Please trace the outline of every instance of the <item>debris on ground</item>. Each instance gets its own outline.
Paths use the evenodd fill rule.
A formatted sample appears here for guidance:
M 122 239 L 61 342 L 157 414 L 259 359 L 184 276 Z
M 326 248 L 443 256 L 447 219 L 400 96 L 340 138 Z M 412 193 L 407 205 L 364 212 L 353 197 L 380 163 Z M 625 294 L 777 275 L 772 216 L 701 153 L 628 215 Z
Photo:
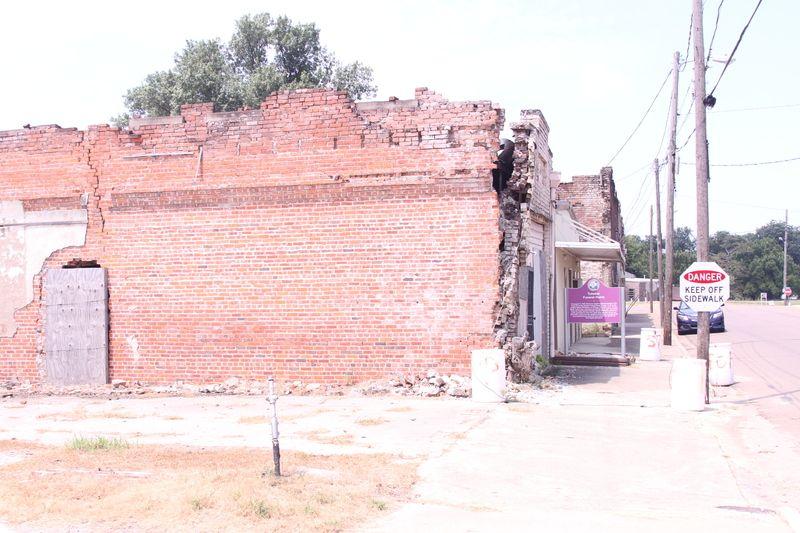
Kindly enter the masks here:
M 220 383 L 196 384 L 177 381 L 167 385 L 155 385 L 133 380 L 114 379 L 107 385 L 65 386 L 60 387 L 47 384 L 33 384 L 29 381 L 8 380 L 0 383 L 0 398 L 36 396 L 65 396 L 117 398 L 137 395 L 142 396 L 246 395 L 265 395 L 268 389 L 267 381 L 248 380 L 232 377 Z M 306 383 L 299 380 L 282 382 L 279 394 L 300 396 L 315 395 L 400 395 L 405 396 L 470 398 L 472 393 L 471 379 L 460 375 L 441 373 L 435 370 L 397 375 L 389 379 L 371 381 L 352 386 Z M 552 377 L 544 377 L 533 372 L 528 383 L 508 383 L 508 391 L 513 401 L 523 401 L 527 391 L 561 389 L 561 382 Z
M 434 397 L 436 396 L 469 397 L 472 391 L 471 379 L 454 374 L 441 374 L 435 370 L 430 370 L 425 373 L 399 375 L 386 381 L 373 381 L 356 387 L 352 390 L 357 394 L 370 395 L 393 394 L 412 396 Z

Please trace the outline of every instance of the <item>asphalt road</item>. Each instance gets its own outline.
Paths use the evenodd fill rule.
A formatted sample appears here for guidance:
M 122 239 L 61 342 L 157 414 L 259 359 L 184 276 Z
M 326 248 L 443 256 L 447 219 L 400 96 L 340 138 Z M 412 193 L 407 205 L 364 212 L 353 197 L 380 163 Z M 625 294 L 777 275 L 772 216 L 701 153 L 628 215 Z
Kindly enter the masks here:
M 800 307 L 791 307 L 728 303 L 725 308 L 726 333 L 711 333 L 711 342 L 732 342 L 732 356 L 734 371 L 737 402 L 756 406 L 760 414 L 794 439 L 800 442 Z M 679 337 L 680 342 L 694 350 L 696 335 L 690 334 Z M 723 398 L 716 401 L 728 401 Z

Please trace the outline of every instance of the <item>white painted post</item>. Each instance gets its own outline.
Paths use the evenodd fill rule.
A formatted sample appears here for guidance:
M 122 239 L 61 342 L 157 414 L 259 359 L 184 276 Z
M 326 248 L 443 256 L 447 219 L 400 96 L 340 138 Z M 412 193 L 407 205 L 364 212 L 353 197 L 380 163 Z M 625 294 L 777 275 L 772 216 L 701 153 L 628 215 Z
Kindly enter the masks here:
M 621 317 L 621 354 L 624 358 L 626 354 L 626 311 L 625 290 L 624 286 L 620 288 Z
M 564 356 L 568 355 L 569 351 L 569 339 L 570 335 L 569 332 L 568 309 L 568 288 L 565 287 L 564 292 L 564 303 L 563 307 L 564 315 Z

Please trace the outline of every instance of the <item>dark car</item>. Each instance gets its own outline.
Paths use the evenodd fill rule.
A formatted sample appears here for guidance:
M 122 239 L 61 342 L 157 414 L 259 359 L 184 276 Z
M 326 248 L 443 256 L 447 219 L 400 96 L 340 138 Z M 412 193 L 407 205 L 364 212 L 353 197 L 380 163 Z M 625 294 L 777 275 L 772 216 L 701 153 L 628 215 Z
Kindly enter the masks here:
M 677 312 L 677 317 L 678 335 L 697 331 L 697 312 L 690 308 L 685 302 L 681 302 L 680 307 L 674 307 Z M 721 307 L 710 313 L 709 321 L 710 325 L 711 332 L 725 332 L 724 314 Z

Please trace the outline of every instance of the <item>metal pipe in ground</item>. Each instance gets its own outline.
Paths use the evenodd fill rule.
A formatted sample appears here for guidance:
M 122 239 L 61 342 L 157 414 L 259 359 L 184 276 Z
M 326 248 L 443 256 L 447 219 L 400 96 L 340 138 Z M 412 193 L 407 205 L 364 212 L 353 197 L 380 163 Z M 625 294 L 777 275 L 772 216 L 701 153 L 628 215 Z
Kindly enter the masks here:
M 274 475 L 280 477 L 281 473 L 279 438 L 277 411 L 276 405 L 278 397 L 275 393 L 274 378 L 270 377 L 267 384 L 269 384 L 267 401 L 272 405 L 272 418 L 271 422 L 272 436 L 272 441 L 274 468 Z

